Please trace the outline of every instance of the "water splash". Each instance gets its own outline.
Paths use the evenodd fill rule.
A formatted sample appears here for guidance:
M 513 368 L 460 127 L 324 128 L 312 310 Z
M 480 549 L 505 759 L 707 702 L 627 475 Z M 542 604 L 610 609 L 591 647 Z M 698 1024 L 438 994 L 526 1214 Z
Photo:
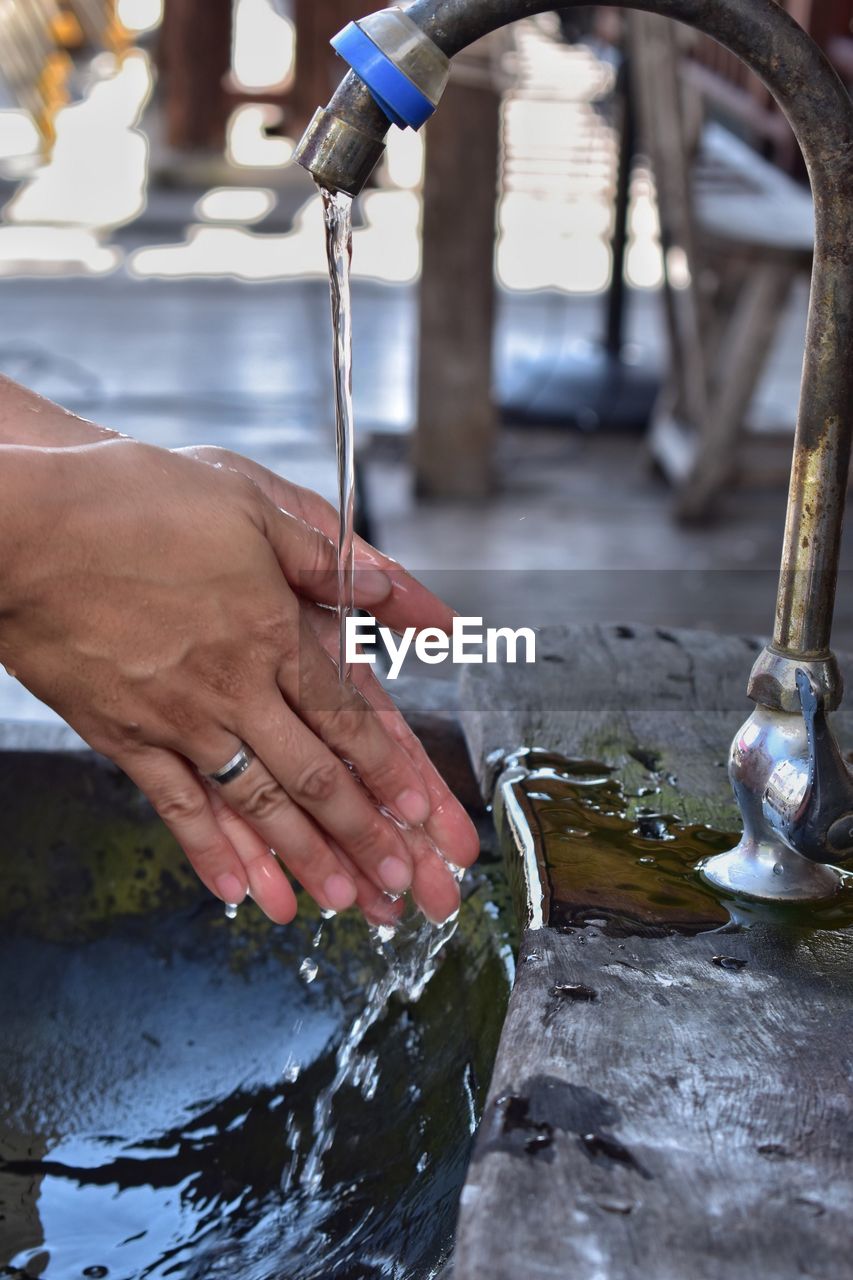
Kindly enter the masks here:
M 367 1099 L 375 1093 L 381 1068 L 378 1059 L 361 1051 L 370 1030 L 381 1020 L 393 996 L 409 1004 L 418 1001 L 438 968 L 441 953 L 456 931 L 459 912 L 437 927 L 415 913 L 389 938 L 387 929 L 372 929 L 371 933 L 378 951 L 386 959 L 387 969 L 368 985 L 363 1006 L 350 1027 L 337 1052 L 335 1073 L 329 1085 L 320 1092 L 315 1102 L 313 1122 L 313 1143 L 306 1156 L 299 1179 L 299 1190 L 309 1199 L 321 1192 L 324 1160 L 335 1139 L 333 1113 L 336 1097 L 346 1085 L 360 1088 Z M 285 1178 L 294 1176 L 292 1165 Z M 285 1190 L 291 1189 L 285 1181 Z

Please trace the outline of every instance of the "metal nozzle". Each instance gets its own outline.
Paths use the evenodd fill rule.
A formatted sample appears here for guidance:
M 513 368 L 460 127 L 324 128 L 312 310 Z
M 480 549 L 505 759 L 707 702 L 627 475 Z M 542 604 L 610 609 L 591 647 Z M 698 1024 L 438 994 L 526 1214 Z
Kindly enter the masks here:
M 384 142 L 369 136 L 327 109 L 319 108 L 293 154 L 296 161 L 310 172 L 320 185 L 334 192 L 342 191 L 352 196 L 358 195 L 381 158 L 385 148 Z
M 450 65 L 446 55 L 403 10 L 392 7 L 350 24 L 331 41 L 334 48 L 352 68 L 327 108 L 317 112 L 295 151 L 295 158 L 323 187 L 355 196 L 361 191 L 384 151 L 384 137 L 390 124 L 418 129 L 435 110 L 448 80 Z

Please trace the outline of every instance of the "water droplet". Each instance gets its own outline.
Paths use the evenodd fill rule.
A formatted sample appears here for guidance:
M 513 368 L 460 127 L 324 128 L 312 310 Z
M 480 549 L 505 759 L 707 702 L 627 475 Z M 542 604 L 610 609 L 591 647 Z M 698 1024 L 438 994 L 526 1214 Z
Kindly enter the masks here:
M 108 1267 L 96 1265 L 83 1269 L 83 1275 L 91 1280 L 101 1280 L 109 1275 Z
M 554 986 L 552 993 L 555 997 L 578 1002 L 592 1002 L 597 1000 L 598 994 L 595 989 L 581 984 L 559 984 Z
M 669 840 L 673 838 L 669 832 L 666 818 L 660 814 L 650 813 L 638 814 L 636 831 L 640 837 L 647 840 L 660 841 Z
M 301 1073 L 301 1065 L 291 1058 L 286 1064 L 282 1074 L 285 1081 L 292 1084 L 297 1082 Z
M 609 1213 L 623 1215 L 627 1215 L 631 1213 L 634 1207 L 633 1203 L 625 1201 L 607 1200 L 602 1200 L 597 1202 L 599 1207 L 603 1210 Z
M 323 929 L 322 922 L 316 931 L 312 939 L 312 947 L 315 949 L 319 948 L 322 941 Z
M 238 910 L 238 905 L 233 903 L 225 904 L 225 915 L 228 920 L 234 920 L 237 918 Z
M 791 1153 L 783 1144 L 777 1143 L 768 1143 L 759 1145 L 757 1148 L 757 1153 L 768 1159 L 775 1160 L 782 1160 L 791 1158 Z
M 777 876 L 782 876 L 785 872 L 785 868 L 783 863 L 777 862 L 773 867 L 773 874 Z
M 717 955 L 712 958 L 712 964 L 722 969 L 735 972 L 744 969 L 747 965 L 747 960 L 739 958 Z
M 422 1174 L 428 1166 L 429 1162 L 429 1158 L 427 1154 L 423 1153 L 418 1160 L 416 1166 L 416 1170 L 418 1174 Z
M 319 970 L 319 966 L 316 961 L 310 958 L 305 958 L 301 964 L 299 970 L 300 976 L 306 984 L 312 983 L 317 977 Z
M 639 863 L 645 865 L 655 865 L 656 860 L 652 857 L 640 857 L 638 860 Z

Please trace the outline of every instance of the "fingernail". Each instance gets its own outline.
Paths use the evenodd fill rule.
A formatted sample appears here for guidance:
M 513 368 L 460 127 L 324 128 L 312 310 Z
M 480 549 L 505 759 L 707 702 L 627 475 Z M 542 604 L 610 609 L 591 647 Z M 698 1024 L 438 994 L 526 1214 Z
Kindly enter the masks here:
M 396 799 L 395 808 L 399 816 L 408 823 L 415 825 L 421 825 L 427 820 L 431 811 L 428 799 L 421 793 L 413 789 L 406 789 Z
M 355 903 L 357 892 L 354 882 L 342 874 L 333 874 L 327 878 L 324 884 L 324 893 L 330 908 L 335 912 L 345 911 Z
M 456 907 L 448 913 L 444 915 L 439 915 L 435 913 L 431 913 L 424 910 L 423 913 L 432 924 L 440 927 L 452 923 L 459 914 L 461 908 L 461 904 L 457 903 Z
M 409 888 L 412 878 L 411 868 L 402 860 L 393 856 L 385 859 L 379 864 L 378 872 L 384 886 L 391 894 L 399 894 L 404 892 Z
M 234 873 L 227 873 L 216 878 L 215 885 L 218 896 L 227 904 L 239 905 L 246 896 L 246 890 Z
M 377 899 L 364 910 L 364 914 L 369 923 L 375 926 L 396 927 L 399 923 L 399 918 L 403 908 L 401 900 L 393 900 L 384 896 L 377 896 Z
M 362 604 L 373 604 L 386 600 L 393 590 L 393 583 L 389 576 L 379 568 L 357 569 L 355 576 L 355 592 L 357 600 Z

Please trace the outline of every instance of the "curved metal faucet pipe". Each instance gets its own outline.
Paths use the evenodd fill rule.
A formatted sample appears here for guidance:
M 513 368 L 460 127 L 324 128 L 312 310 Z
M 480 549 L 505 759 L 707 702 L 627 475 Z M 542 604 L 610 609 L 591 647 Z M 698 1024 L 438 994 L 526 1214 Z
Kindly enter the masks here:
M 807 659 L 832 706 L 840 700 L 840 683 L 829 651 L 853 426 L 853 105 L 845 88 L 815 43 L 775 0 L 630 0 L 605 0 L 610 6 L 631 7 L 667 16 L 702 31 L 730 49 L 762 79 L 789 120 L 806 161 L 815 203 L 816 241 L 805 359 L 772 649 L 754 674 L 751 692 L 760 702 L 790 711 L 799 710 L 792 673 L 785 680 L 774 668 L 774 657 Z M 406 7 L 406 13 L 449 57 L 492 30 L 518 19 L 551 10 L 556 5 L 540 0 L 415 0 Z M 359 77 L 348 72 L 327 110 L 380 144 L 389 122 Z
M 841 882 L 833 864 L 853 857 L 853 779 L 835 743 L 826 716 L 841 700 L 841 680 L 830 644 L 853 427 L 853 102 L 821 51 L 775 0 L 604 0 L 676 19 L 713 37 L 740 57 L 766 84 L 790 122 L 805 157 L 815 204 L 816 238 L 806 348 L 773 640 L 757 659 L 748 689 L 757 706 L 733 742 L 729 772 L 745 825 L 739 846 L 704 863 L 703 874 L 726 893 L 787 902 L 831 896 Z M 359 76 L 348 73 L 326 110 L 318 112 L 296 153 L 321 184 L 357 193 L 380 157 L 389 121 Z M 555 8 L 552 0 L 412 0 L 401 20 L 440 60 L 506 23 Z M 425 79 L 419 65 L 413 82 Z

